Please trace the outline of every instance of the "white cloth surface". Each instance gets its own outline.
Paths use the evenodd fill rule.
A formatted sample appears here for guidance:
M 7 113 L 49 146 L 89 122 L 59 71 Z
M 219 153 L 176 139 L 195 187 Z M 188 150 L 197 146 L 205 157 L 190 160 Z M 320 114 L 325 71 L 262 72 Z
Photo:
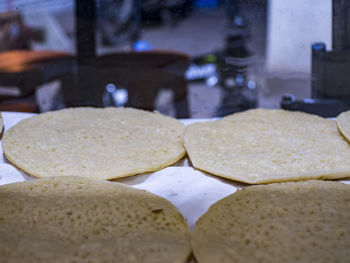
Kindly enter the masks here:
M 235 192 L 238 188 L 242 188 L 246 184 L 243 184 L 207 174 L 207 173 L 197 170 L 190 166 L 189 160 L 185 158 L 172 166 L 153 173 L 133 176 L 116 180 L 115 181 L 126 184 L 133 187 L 146 190 L 162 197 L 168 200 L 178 208 L 185 218 L 192 231 L 196 221 L 201 215 L 205 213 L 212 204 L 230 194 Z M 4 157 L 0 159 L 0 185 L 29 180 L 35 178 L 12 166 Z M 22 113 L 2 112 L 4 122 L 5 132 L 19 121 L 32 116 L 35 114 Z M 208 121 L 203 119 L 190 119 L 186 120 L 180 120 L 186 125 L 200 121 Z M 341 181 L 350 185 L 349 179 Z M 3 157 L 2 147 L 0 150 Z
M 123 183 L 136 188 L 146 190 L 167 199 L 177 207 L 183 215 L 190 226 L 192 230 L 195 223 L 200 216 L 205 213 L 211 204 L 224 197 L 236 191 L 240 184 L 221 179 L 202 172 L 190 167 L 188 159 L 185 158 L 172 166 L 153 173 L 138 175 L 120 179 L 115 181 Z M 8 162 L 3 155 L 2 147 L 0 153 L 2 157 L 0 157 L 0 185 L 18 182 L 22 182 L 26 180 L 34 179 L 35 178 L 18 169 Z M 4 123 L 5 132 L 21 120 L 31 117 L 36 114 L 6 112 L 2 112 Z M 190 119 L 186 120 L 180 120 L 186 125 L 200 121 L 206 121 L 209 119 Z

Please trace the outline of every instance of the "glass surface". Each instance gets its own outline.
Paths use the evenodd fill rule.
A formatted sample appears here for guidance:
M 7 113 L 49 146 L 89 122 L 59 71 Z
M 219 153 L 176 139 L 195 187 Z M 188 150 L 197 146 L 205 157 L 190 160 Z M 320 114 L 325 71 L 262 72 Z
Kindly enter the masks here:
M 159 111 L 170 116 L 200 118 L 224 116 L 234 112 L 256 107 L 272 108 L 295 107 L 299 110 L 324 108 L 323 100 L 333 109 L 339 101 L 347 107 L 350 96 L 348 85 L 350 81 L 345 71 L 349 63 L 350 36 L 348 27 L 349 2 L 340 0 L 326 0 L 320 1 L 306 0 L 246 0 L 91 0 L 87 1 L 33 0 L 2 0 L 0 4 L 0 48 L 1 54 L 17 49 L 32 51 L 60 51 L 72 56 L 64 71 L 65 61 L 51 59 L 49 63 L 40 61 L 40 74 L 52 74 L 45 81 L 25 92 L 20 84 L 4 81 L 5 76 L 0 78 L 0 97 L 2 102 L 25 98 L 35 103 L 39 112 L 77 105 L 106 106 L 132 106 Z M 61 73 L 52 73 L 55 64 L 63 68 Z M 77 26 L 77 20 L 82 21 L 82 27 Z M 320 43 L 315 46 L 313 55 L 312 47 L 313 43 Z M 76 4 L 82 5 L 79 13 Z M 69 77 L 62 79 L 62 72 Z M 152 55 L 142 57 L 145 52 Z M 118 56 L 123 53 L 131 56 Z

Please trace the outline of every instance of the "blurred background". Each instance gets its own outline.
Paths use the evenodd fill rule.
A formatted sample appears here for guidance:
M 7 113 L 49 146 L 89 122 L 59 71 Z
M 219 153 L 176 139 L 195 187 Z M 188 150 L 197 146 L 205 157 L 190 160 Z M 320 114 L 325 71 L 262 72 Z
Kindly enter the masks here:
M 349 58 L 350 40 L 349 3 L 345 0 L 244 0 L 35 0 L 0 0 L 0 110 L 41 112 L 75 106 L 131 106 L 159 112 L 180 118 L 206 118 L 222 116 L 254 107 L 277 108 L 306 111 L 325 116 L 332 116 L 349 107 Z

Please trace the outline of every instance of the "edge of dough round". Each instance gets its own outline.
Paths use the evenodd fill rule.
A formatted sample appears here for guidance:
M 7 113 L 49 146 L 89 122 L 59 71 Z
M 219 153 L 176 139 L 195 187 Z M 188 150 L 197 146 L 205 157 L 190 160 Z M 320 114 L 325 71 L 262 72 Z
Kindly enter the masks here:
M 345 137 L 348 142 L 350 142 L 350 111 L 345 111 L 347 112 L 343 112 L 337 116 L 336 120 L 338 128 L 341 134 Z

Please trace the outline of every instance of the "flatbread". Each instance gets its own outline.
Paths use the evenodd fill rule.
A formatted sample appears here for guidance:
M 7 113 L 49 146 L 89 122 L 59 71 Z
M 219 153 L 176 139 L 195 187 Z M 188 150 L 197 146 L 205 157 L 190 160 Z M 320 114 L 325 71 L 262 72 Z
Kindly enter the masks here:
M 194 253 L 198 263 L 265 262 L 339 262 L 350 262 L 350 186 L 336 182 L 318 181 L 307 181 L 255 186 L 248 187 L 229 196 L 217 202 L 197 221 L 191 242 Z
M 2 144 L 4 153 L 8 160 L 29 174 L 39 177 L 64 176 L 80 176 L 98 179 L 109 179 L 123 177 L 141 173 L 159 170 L 181 159 L 185 153 L 183 142 L 184 125 L 175 119 L 154 113 L 128 108 L 107 108 L 103 109 L 91 108 L 72 108 L 38 115 L 20 122 L 5 133 Z
M 300 112 L 290 112 L 282 110 L 271 110 L 257 109 L 231 115 L 215 122 L 199 123 L 188 126 L 184 136 L 185 147 L 194 167 L 222 177 L 247 183 L 253 184 L 311 179 L 336 179 L 350 176 L 350 146 L 339 133 L 335 121 Z
M 93 180 L 80 177 L 52 177 L 5 185 L 0 187 L 0 262 L 5 263 L 42 263 L 51 262 L 55 263 L 82 262 L 98 263 L 102 262 L 135 263 L 140 262 L 144 263 L 185 262 L 191 252 L 189 228 L 181 214 L 169 201 L 145 191 L 132 188 L 118 183 L 99 180 Z
M 350 111 L 346 111 L 346 112 L 341 113 L 336 119 L 338 127 L 342 135 L 350 142 Z

